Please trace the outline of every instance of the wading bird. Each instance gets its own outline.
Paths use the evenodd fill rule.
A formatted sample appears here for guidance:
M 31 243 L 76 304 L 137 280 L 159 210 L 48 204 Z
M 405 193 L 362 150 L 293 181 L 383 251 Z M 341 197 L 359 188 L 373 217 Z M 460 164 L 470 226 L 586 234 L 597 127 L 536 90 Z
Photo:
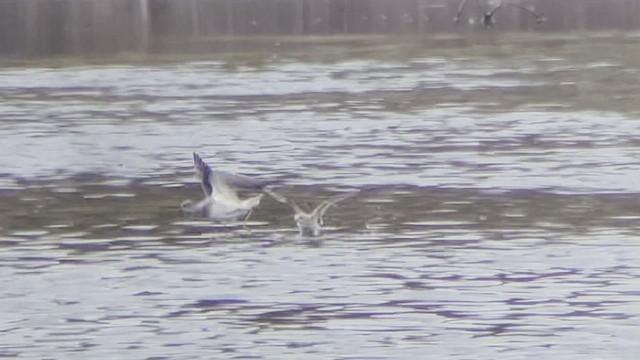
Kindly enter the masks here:
M 323 217 L 328 208 L 339 202 L 356 195 L 356 193 L 352 193 L 335 196 L 328 199 L 320 204 L 311 212 L 307 212 L 300 208 L 294 201 L 265 188 L 265 192 L 278 202 L 289 205 L 295 211 L 294 219 L 299 230 L 301 236 L 310 236 L 315 237 L 320 235 L 322 231 L 323 221 Z
M 208 165 L 202 159 L 197 153 L 193 153 L 194 166 L 201 183 L 205 198 L 195 203 L 190 200 L 186 200 L 180 205 L 185 212 L 198 215 L 205 216 L 214 221 L 223 221 L 236 220 L 244 216 L 244 222 L 246 222 L 251 214 L 254 207 L 258 206 L 264 194 L 260 194 L 246 199 L 240 199 L 238 196 L 238 190 L 246 190 L 263 191 L 268 182 L 242 175 L 234 174 L 218 170 L 214 170 Z

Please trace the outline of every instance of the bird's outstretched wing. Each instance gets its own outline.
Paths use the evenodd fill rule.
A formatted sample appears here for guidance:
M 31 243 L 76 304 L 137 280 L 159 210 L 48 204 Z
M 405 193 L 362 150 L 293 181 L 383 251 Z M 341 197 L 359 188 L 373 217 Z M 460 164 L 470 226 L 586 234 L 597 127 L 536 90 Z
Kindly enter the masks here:
M 492 18 L 495 13 L 505 5 L 504 1 L 501 1 L 498 5 L 488 12 L 487 15 L 490 18 Z
M 461 18 L 462 13 L 466 4 L 468 0 L 462 0 L 458 7 L 456 14 L 453 20 L 454 20 L 455 23 L 459 23 Z
M 482 23 L 485 28 L 490 28 L 493 26 L 494 18 L 495 13 L 504 6 L 504 1 L 501 1 L 499 4 L 489 11 L 485 13 L 483 17 L 482 18 Z
M 212 179 L 212 171 L 211 169 L 198 154 L 194 152 L 193 155 L 194 165 L 197 173 L 200 179 L 203 191 L 207 197 L 211 196 L 213 190 L 211 181 Z
M 276 201 L 291 206 L 294 211 L 297 214 L 305 214 L 305 212 L 292 200 L 285 197 L 284 196 L 274 192 L 273 190 L 265 188 L 263 191 Z
M 243 175 L 235 174 L 218 170 L 213 173 L 213 181 L 217 184 L 222 184 L 230 188 L 252 190 L 262 190 L 266 186 L 271 184 L 271 182 Z
M 510 3 L 506 3 L 506 5 L 512 6 L 518 8 L 531 14 L 535 17 L 537 23 L 541 23 L 546 21 L 545 17 L 543 14 L 535 12 L 535 11 L 525 6 L 520 5 L 518 4 Z
M 318 217 L 322 224 L 322 219 L 327 209 L 333 205 L 348 198 L 352 197 L 356 195 L 355 191 L 354 193 L 343 194 L 332 197 L 326 200 L 319 205 L 315 208 L 311 215 L 314 217 Z
M 236 192 L 238 189 L 245 190 L 261 190 L 266 186 L 272 184 L 273 182 L 253 178 L 248 176 L 235 174 L 213 169 L 194 151 L 193 156 L 196 171 L 201 181 L 202 188 L 206 196 L 227 196 L 233 198 L 237 198 Z

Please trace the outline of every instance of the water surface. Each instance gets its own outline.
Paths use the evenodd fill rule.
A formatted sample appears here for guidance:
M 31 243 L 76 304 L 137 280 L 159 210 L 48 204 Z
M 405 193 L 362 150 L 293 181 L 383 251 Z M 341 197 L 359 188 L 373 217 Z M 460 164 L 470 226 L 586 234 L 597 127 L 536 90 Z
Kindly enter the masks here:
M 639 302 L 640 251 L 636 229 L 640 226 L 638 120 L 639 64 L 591 49 L 605 47 L 629 51 L 616 37 L 583 39 L 560 50 L 527 37 L 527 48 L 517 52 L 519 44 L 501 42 L 453 51 L 418 51 L 409 56 L 386 58 L 378 53 L 329 61 L 279 55 L 255 65 L 218 60 L 4 69 L 0 70 L 0 250 L 1 356 L 24 358 L 126 358 L 413 359 L 429 355 L 459 359 L 482 358 L 629 359 L 640 351 Z M 201 196 L 190 161 L 194 150 L 217 168 L 279 180 L 281 192 L 311 206 L 338 192 L 360 191 L 359 195 L 328 210 L 326 234 L 314 241 L 298 237 L 290 209 L 266 198 L 246 228 L 239 223 L 219 224 L 181 214 L 180 201 Z

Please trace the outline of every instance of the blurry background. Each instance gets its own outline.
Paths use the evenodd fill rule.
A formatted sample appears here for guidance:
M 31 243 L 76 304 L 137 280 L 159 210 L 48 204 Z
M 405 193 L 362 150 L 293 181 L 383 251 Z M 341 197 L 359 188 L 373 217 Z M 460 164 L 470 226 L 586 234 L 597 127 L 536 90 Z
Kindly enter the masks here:
M 183 0 L 0 0 L 0 54 L 51 55 L 99 52 L 175 50 L 206 51 L 218 50 L 220 46 L 216 36 L 257 35 L 393 34 L 427 34 L 472 31 L 478 30 L 480 16 L 500 2 L 469 0 L 466 6 L 461 24 L 454 24 L 453 19 L 459 4 L 456 0 Z M 545 15 L 548 21 L 540 27 L 530 13 L 508 5 L 496 14 L 496 27 L 503 30 L 559 32 L 573 31 L 632 30 L 640 28 L 640 2 L 633 0 L 521 0 L 512 2 L 527 7 Z M 476 22 L 475 26 L 469 26 L 469 17 Z

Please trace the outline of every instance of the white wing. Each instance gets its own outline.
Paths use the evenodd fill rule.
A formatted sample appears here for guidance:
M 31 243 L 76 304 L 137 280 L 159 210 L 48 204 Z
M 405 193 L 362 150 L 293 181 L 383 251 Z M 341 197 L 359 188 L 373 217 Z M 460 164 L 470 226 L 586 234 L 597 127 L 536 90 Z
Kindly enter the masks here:
M 218 201 L 240 203 L 237 193 L 237 189 L 258 190 L 262 190 L 270 182 L 252 178 L 247 176 L 234 174 L 218 170 L 212 170 L 197 153 L 193 153 L 194 163 L 198 174 L 201 180 L 201 185 L 206 196 L 210 196 Z
M 294 201 L 272 191 L 272 190 L 264 188 L 266 189 L 262 190 L 266 193 L 276 201 L 287 205 L 291 206 L 295 213 L 298 214 L 308 214 L 299 207 Z
M 312 217 L 317 217 L 322 224 L 322 218 L 327 209 L 333 205 L 348 198 L 352 197 L 356 195 L 356 193 L 345 194 L 336 196 L 329 199 L 325 201 L 316 207 L 312 213 Z

